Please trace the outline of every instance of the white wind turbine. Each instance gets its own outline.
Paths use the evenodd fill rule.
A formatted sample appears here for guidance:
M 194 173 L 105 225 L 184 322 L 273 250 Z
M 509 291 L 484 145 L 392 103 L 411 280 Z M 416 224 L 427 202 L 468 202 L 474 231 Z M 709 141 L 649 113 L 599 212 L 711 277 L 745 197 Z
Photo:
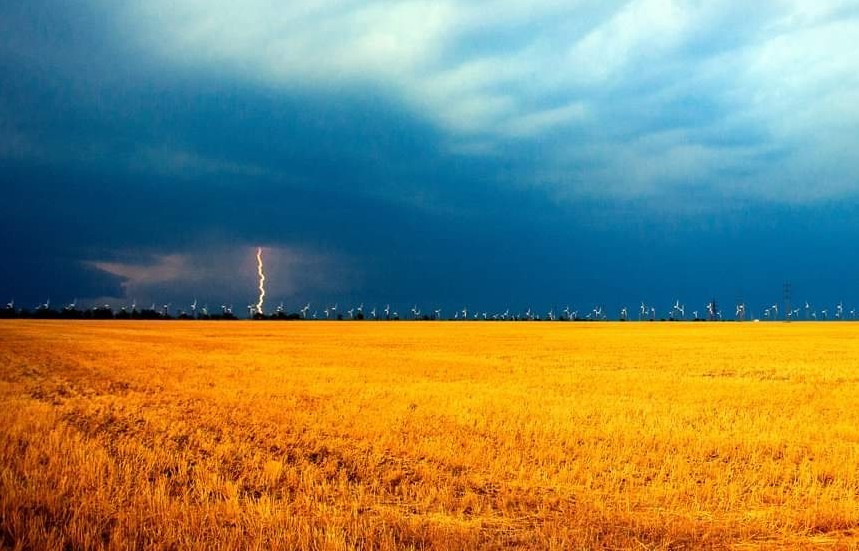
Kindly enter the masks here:
M 623 321 L 627 321 L 628 317 L 628 311 L 626 307 L 622 307 L 620 314 L 620 319 Z
M 643 302 L 641 302 L 639 314 L 639 321 L 641 321 L 646 317 L 648 309 L 647 308 L 646 304 Z
M 354 317 L 355 309 L 353 308 L 348 310 L 347 309 L 348 316 L 349 314 L 350 319 L 354 319 Z
M 680 304 L 679 300 L 676 300 L 675 303 L 672 308 L 672 317 L 677 318 L 677 314 L 679 311 L 684 318 L 685 316 L 685 308 Z
M 306 303 L 305 306 L 300 309 L 303 318 L 305 319 L 307 318 L 307 314 L 310 308 L 310 303 Z
M 841 302 L 840 301 L 836 307 L 836 319 L 842 319 L 843 313 L 843 303 Z
M 384 309 L 384 314 L 385 312 L 386 319 L 390 319 L 390 306 L 391 305 L 387 304 Z
M 370 313 L 370 314 L 375 321 L 377 318 L 377 311 L 375 306 L 374 306 Z
M 435 309 L 434 312 L 434 319 L 439 320 L 441 319 L 441 309 Z

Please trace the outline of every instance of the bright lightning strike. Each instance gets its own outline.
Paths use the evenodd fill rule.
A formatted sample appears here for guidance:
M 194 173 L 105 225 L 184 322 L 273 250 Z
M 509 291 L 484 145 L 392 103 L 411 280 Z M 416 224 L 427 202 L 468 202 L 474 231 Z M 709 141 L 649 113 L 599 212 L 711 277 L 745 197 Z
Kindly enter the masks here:
M 262 248 L 258 246 L 257 255 L 259 282 L 259 298 L 256 307 L 257 311 L 261 316 L 263 313 L 263 309 L 265 294 L 265 278 L 262 254 Z

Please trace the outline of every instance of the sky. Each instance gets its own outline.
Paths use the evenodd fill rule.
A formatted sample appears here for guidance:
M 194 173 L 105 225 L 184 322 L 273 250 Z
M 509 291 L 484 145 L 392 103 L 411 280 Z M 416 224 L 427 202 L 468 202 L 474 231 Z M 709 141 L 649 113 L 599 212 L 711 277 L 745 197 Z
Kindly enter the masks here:
M 396 1 L 31 0 L 0 3 L 0 299 L 31 307 L 46 300 L 95 304 L 233 304 L 237 310 L 257 301 L 256 247 L 264 247 L 269 311 L 282 300 L 289 309 L 357 304 L 489 311 L 637 306 L 643 300 L 664 313 L 676 299 L 701 312 L 712 297 L 728 312 L 741 299 L 754 311 L 781 300 L 783 283 L 792 283 L 794 303 L 859 305 L 859 48 L 859 1 L 522 1 Z

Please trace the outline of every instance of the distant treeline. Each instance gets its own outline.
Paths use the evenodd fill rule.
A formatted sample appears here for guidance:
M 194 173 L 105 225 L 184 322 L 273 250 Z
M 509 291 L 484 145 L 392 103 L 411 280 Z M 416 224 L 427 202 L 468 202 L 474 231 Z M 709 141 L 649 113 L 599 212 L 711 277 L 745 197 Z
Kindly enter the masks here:
M 51 308 L 22 309 L 6 307 L 0 310 L 0 319 L 46 319 L 69 320 L 181 320 L 226 321 L 243 320 L 278 321 L 314 320 L 321 321 L 398 321 L 402 319 L 413 321 L 571 321 L 581 322 L 609 321 L 605 318 L 595 320 L 590 317 L 576 317 L 543 318 L 526 316 L 457 318 L 441 318 L 425 314 L 401 318 L 398 314 L 374 317 L 369 317 L 360 312 L 351 317 L 345 317 L 341 314 L 324 318 L 304 315 L 300 312 L 291 312 L 280 311 L 269 315 L 257 313 L 242 319 L 229 310 L 214 313 L 200 312 L 191 313 L 182 311 L 172 314 L 165 310 L 153 309 L 126 309 L 114 310 L 108 307 L 99 307 L 87 309 L 65 308 L 59 310 Z M 680 321 L 673 318 L 645 319 L 640 321 Z M 632 321 L 620 317 L 617 321 Z M 688 321 L 707 321 L 700 318 Z
M 231 312 L 222 312 L 214 314 L 192 314 L 181 312 L 174 315 L 157 310 L 149 309 L 137 309 L 131 310 L 123 309 L 116 311 L 110 308 L 101 307 L 88 309 L 72 309 L 66 308 L 59 310 L 48 308 L 39 308 L 32 310 L 7 308 L 0 310 L 0 319 L 68 319 L 91 320 L 108 320 L 113 319 L 124 320 L 235 320 L 240 319 Z M 298 319 L 298 314 L 294 314 L 290 319 Z M 284 315 L 282 319 L 288 319 Z

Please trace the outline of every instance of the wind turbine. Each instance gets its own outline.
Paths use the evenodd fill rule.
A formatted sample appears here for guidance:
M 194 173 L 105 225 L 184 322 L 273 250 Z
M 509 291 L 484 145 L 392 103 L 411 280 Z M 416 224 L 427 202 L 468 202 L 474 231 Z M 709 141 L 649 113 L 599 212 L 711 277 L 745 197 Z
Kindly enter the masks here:
M 639 314 L 639 321 L 641 321 L 646 317 L 647 313 L 647 307 L 645 303 L 641 302 Z
M 434 317 L 436 320 L 440 320 L 441 318 L 441 309 L 437 309 L 435 310 L 434 311 Z
M 16 300 L 12 299 L 7 303 L 6 308 L 6 309 L 11 310 L 15 309 L 14 308 L 15 301 Z
M 347 309 L 348 316 L 349 314 L 350 319 L 354 319 L 354 315 L 355 309 L 353 308 L 348 310 Z
M 843 313 L 843 303 L 839 302 L 836 308 L 836 319 L 842 319 Z
M 676 315 L 675 315 L 678 311 L 681 315 L 681 319 L 686 317 L 685 316 L 685 308 L 684 306 L 680 304 L 679 300 L 676 300 L 675 303 L 672 308 L 672 315 L 676 320 Z
M 377 318 L 377 311 L 375 306 L 374 306 L 370 313 L 374 320 L 378 319 Z
M 463 319 L 467 321 L 468 317 L 468 311 L 467 307 L 463 307 L 462 311 L 461 309 Z
M 305 306 L 300 309 L 303 318 L 306 319 L 307 317 L 307 312 L 309 311 L 310 307 L 310 303 L 306 303 Z
M 627 321 L 628 317 L 628 311 L 626 307 L 622 307 L 620 314 L 620 319 L 623 321 Z

